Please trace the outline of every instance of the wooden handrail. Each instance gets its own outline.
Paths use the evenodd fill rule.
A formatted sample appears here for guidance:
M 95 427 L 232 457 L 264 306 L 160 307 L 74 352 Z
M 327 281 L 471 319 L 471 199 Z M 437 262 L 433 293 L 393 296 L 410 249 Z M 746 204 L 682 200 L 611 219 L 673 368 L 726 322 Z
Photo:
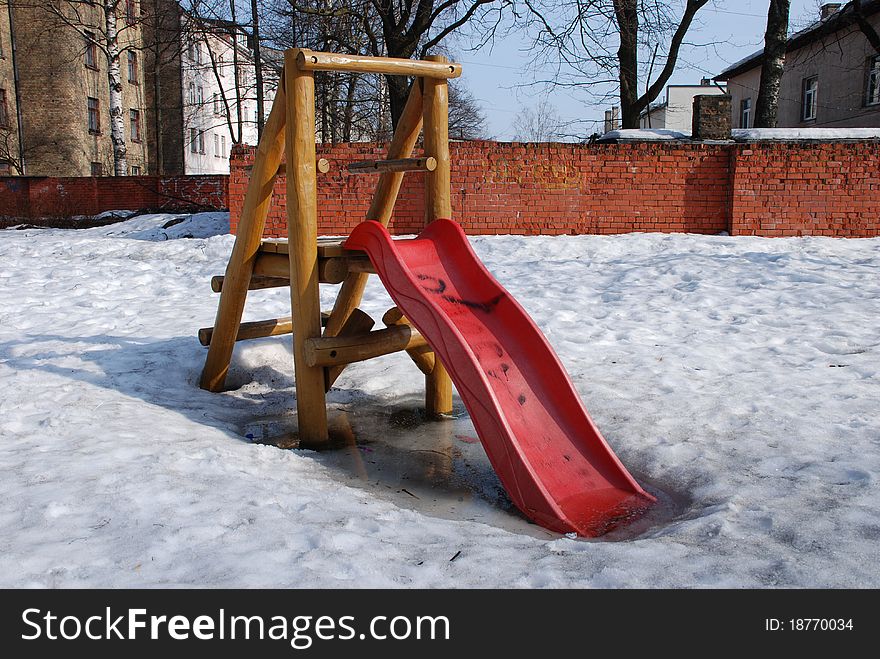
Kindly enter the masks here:
M 439 79 L 458 78 L 463 70 L 460 64 L 451 62 L 436 62 L 398 58 L 376 57 L 320 52 L 301 49 L 297 57 L 297 66 L 302 71 L 341 71 L 422 77 Z

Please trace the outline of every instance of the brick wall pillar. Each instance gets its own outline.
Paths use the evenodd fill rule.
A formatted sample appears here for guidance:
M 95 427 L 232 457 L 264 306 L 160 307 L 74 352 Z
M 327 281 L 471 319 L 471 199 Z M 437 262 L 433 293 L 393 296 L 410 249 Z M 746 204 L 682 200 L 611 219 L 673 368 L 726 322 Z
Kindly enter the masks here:
M 726 140 L 731 139 L 731 95 L 698 95 L 694 97 L 693 105 L 692 136 L 694 140 Z

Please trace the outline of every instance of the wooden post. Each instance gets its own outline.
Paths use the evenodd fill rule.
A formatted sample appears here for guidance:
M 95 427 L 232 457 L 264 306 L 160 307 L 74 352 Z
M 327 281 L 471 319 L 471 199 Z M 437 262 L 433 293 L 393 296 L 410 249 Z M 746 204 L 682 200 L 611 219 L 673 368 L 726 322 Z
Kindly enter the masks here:
M 316 170 L 314 77 L 311 72 L 300 70 L 297 65 L 298 50 L 288 50 L 285 54 L 284 73 L 288 97 L 287 108 L 287 142 L 286 146 L 288 233 L 291 303 L 295 332 L 293 336 L 298 424 L 301 445 L 319 445 L 328 442 L 328 433 L 324 368 L 308 365 L 304 348 L 307 341 L 321 336 L 317 240 L 317 177 Z
M 286 98 L 284 87 L 280 85 L 274 103 L 260 140 L 244 203 L 234 246 L 227 267 L 215 322 L 213 335 L 200 380 L 200 388 L 211 391 L 220 391 L 224 385 L 238 331 L 255 261 L 259 250 L 266 218 L 271 200 L 275 177 L 285 148 Z
M 409 96 L 388 150 L 387 159 L 408 158 L 411 154 L 422 128 L 422 93 L 417 81 L 412 86 Z M 354 309 L 360 304 L 369 274 L 361 273 L 350 273 L 344 281 L 336 300 L 324 334 L 329 338 L 337 335 Z M 367 213 L 367 219 L 378 221 L 387 226 L 404 176 L 404 172 L 384 172 L 380 175 L 370 208 Z
M 355 309 L 352 313 L 340 332 L 338 336 L 342 336 L 362 334 L 369 332 L 375 324 L 375 321 L 367 314 L 359 309 Z M 345 368 L 345 364 L 325 368 L 325 388 L 328 392 L 333 384 Z
M 434 171 L 426 173 L 425 196 L 425 224 L 441 218 L 452 218 L 451 199 L 450 160 L 448 140 L 448 85 L 446 79 L 422 78 L 423 91 L 424 155 L 436 158 L 437 165 Z M 452 410 L 452 383 L 436 352 L 434 368 L 426 376 L 426 410 L 429 415 L 449 414 Z M 427 61 L 448 62 L 447 58 L 439 55 L 426 57 Z
M 427 375 L 433 371 L 435 364 L 435 356 L 430 346 L 422 346 L 406 351 L 420 370 Z M 386 326 L 390 326 L 402 324 L 410 324 L 398 307 L 395 306 L 388 310 L 383 316 L 382 320 Z

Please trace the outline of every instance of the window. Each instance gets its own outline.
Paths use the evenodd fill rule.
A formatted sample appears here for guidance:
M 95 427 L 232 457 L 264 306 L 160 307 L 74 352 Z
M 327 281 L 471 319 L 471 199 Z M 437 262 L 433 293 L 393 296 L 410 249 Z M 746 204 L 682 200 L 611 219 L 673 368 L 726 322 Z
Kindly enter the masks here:
M 225 158 L 227 154 L 226 145 L 226 136 L 224 135 L 222 136 L 221 137 L 221 156 Z
M 142 138 L 141 135 L 141 131 L 140 114 L 139 110 L 131 109 L 130 112 L 130 137 L 133 142 L 140 142 Z
M 214 157 L 220 157 L 220 145 L 219 136 L 216 134 L 213 135 L 214 149 Z
M 204 102 L 204 94 L 203 87 L 198 85 L 197 90 L 197 94 L 196 101 L 198 105 L 202 105 Z
M 99 100 L 95 98 L 89 97 L 87 98 L 88 118 L 88 129 L 90 134 L 100 134 L 100 109 Z
M 197 143 L 197 130 L 191 127 L 190 132 L 190 150 L 193 154 L 198 152 Z
M 205 134 L 203 130 L 199 130 L 198 132 L 199 154 L 206 154 L 205 147 Z
M 188 86 L 188 90 L 189 100 L 190 105 L 195 105 L 196 101 L 196 97 L 195 84 L 191 81 Z
M 138 166 L 131 166 L 130 169 L 130 175 L 133 176 L 137 176 L 141 175 L 141 168 Z
M 213 97 L 214 114 L 220 116 L 222 113 L 221 109 L 222 105 L 219 93 L 215 93 Z
M 7 97 L 7 91 L 4 89 L 0 89 L 0 128 L 10 128 L 10 118 Z
M 97 46 L 94 32 L 87 31 L 84 33 L 85 37 L 85 49 L 84 54 L 85 62 L 85 66 L 89 68 L 96 69 L 98 68 L 97 61 Z
M 817 115 L 817 103 L 818 81 L 818 75 L 813 77 L 805 78 L 803 82 L 802 109 L 802 120 L 805 121 L 815 120 Z
M 225 63 L 223 54 L 219 54 L 216 59 L 217 65 L 218 73 L 221 77 L 225 77 Z
M 138 84 L 138 66 L 137 53 L 130 50 L 127 53 L 128 75 L 128 82 L 132 84 Z
M 91 162 L 91 176 L 103 176 L 103 164 L 99 162 Z
M 866 105 L 875 105 L 880 104 L 880 54 L 868 59 L 868 77 L 866 95 Z
M 751 97 L 741 100 L 740 111 L 740 117 L 739 128 L 749 128 L 751 123 L 752 101 Z
M 191 60 L 196 64 L 202 64 L 202 57 L 201 44 L 197 42 L 192 44 L 191 49 Z
M 136 0 L 126 0 L 125 5 L 125 21 L 127 26 L 131 26 L 135 24 L 137 12 L 136 11 Z

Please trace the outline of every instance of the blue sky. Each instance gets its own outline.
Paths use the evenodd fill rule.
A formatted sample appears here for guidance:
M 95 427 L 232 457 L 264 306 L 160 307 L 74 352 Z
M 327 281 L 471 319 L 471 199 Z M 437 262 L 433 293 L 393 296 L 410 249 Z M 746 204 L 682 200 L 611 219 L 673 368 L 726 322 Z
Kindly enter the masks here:
M 521 71 L 535 58 L 527 50 L 528 43 L 524 35 L 511 34 L 495 43 L 491 51 L 487 48 L 477 52 L 463 50 L 455 43 L 449 44 L 464 67 L 463 79 L 466 85 L 479 102 L 488 120 L 490 136 L 502 140 L 512 138 L 511 124 L 522 106 L 533 106 L 545 93 L 563 120 L 600 121 L 609 103 L 601 104 L 575 92 L 521 86 L 533 79 Z M 683 49 L 679 67 L 668 84 L 698 84 L 702 77 L 712 77 L 728 66 L 762 47 L 769 0 L 741 0 L 737 2 L 716 0 L 699 12 L 697 22 L 687 40 L 696 43 L 713 43 L 712 47 L 689 47 Z M 791 28 L 799 29 L 819 17 L 819 2 L 812 0 L 791 0 Z

